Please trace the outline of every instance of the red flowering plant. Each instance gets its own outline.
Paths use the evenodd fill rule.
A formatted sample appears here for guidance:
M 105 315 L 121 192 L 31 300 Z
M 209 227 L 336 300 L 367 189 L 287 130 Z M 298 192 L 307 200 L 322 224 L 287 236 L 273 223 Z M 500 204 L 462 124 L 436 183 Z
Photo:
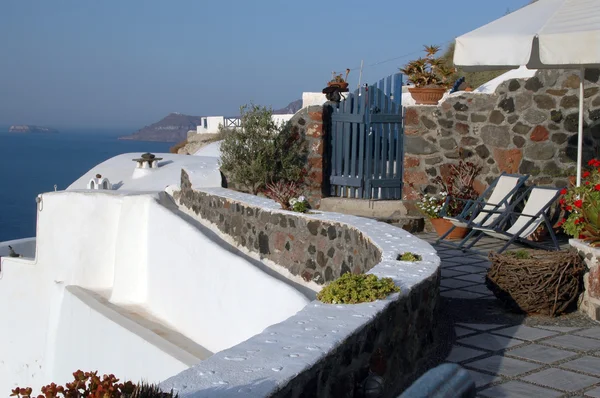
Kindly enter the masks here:
M 567 212 L 568 216 L 559 223 L 567 234 L 585 241 L 592 246 L 600 246 L 600 160 L 593 159 L 588 162 L 589 170 L 582 172 L 582 182 L 581 186 L 562 189 L 560 201 L 561 208 Z

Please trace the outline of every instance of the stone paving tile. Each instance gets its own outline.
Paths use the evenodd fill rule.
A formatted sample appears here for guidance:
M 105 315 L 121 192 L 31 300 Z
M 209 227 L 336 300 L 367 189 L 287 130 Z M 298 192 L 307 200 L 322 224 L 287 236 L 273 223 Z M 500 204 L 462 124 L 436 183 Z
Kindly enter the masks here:
M 474 257 L 461 257 L 459 261 L 466 265 L 479 265 L 487 267 L 487 263 L 489 263 L 490 262 L 485 259 L 477 256 L 472 256 Z
M 589 329 L 576 332 L 574 334 L 585 337 L 597 339 L 600 339 L 600 327 L 595 327 Z
M 583 357 L 579 358 L 560 365 L 563 369 L 564 368 L 589 374 L 596 376 L 600 376 L 600 358 L 588 356 Z
M 552 326 L 538 325 L 537 328 L 540 328 L 555 331 L 562 333 L 568 333 L 577 330 L 582 328 L 580 327 L 570 327 L 556 326 Z
M 591 390 L 589 390 L 584 393 L 585 395 L 586 396 L 596 398 L 600 398 L 600 387 L 598 387 Z
M 478 285 L 474 285 L 461 288 L 461 290 L 463 290 L 471 292 L 480 294 L 489 295 L 493 294 L 485 285 L 479 284 Z
M 463 272 L 454 271 L 449 269 L 443 269 L 442 268 L 441 273 L 442 278 L 447 278 L 461 276 L 465 276 L 470 275 Z
M 503 329 L 493 331 L 492 333 L 508 337 L 512 337 L 528 341 L 533 341 L 552 336 L 559 334 L 556 332 L 548 331 L 527 326 L 523 325 L 515 326 Z
M 509 382 L 494 386 L 479 392 L 480 396 L 492 398 L 504 398 L 508 397 L 513 398 L 520 398 L 549 397 L 547 398 L 555 397 L 559 397 L 563 395 L 562 393 L 544 388 L 519 381 L 509 381 Z
M 510 325 L 496 324 L 491 324 L 465 323 L 457 323 L 458 326 L 465 327 L 481 331 L 487 331 L 493 329 L 497 329 L 508 326 Z
M 477 333 L 477 331 L 472 330 L 456 326 L 454 329 L 455 333 L 457 337 L 462 337 L 466 335 Z
M 475 282 L 483 284 L 485 281 L 485 274 L 462 274 L 454 277 L 457 279 Z M 450 272 L 454 272 L 455 271 L 447 270 Z
M 578 355 L 578 354 L 568 351 L 562 350 L 555 348 L 534 344 L 525 346 L 521 347 L 506 352 L 505 355 L 507 355 L 530 360 L 547 364 L 559 361 Z
M 446 361 L 451 362 L 456 362 L 454 363 L 462 362 L 466 360 L 481 356 L 481 355 L 488 354 L 488 352 L 469 348 L 457 345 L 454 345 L 450 353 L 446 359 Z
M 449 268 L 450 269 L 456 271 L 470 273 L 483 273 L 487 272 L 487 269 L 482 267 L 469 265 L 463 265 L 461 266 L 457 266 Z
M 477 282 L 472 282 L 460 280 L 452 278 L 441 279 L 440 286 L 441 286 L 449 288 L 453 288 L 455 289 L 469 286 L 473 286 Z
M 518 340 L 490 334 L 486 333 L 483 333 L 478 335 L 462 338 L 458 340 L 459 343 L 472 346 L 478 348 L 494 351 L 510 348 L 525 343 L 522 341 Z
M 549 368 L 549 369 L 538 372 L 523 378 L 523 380 L 540 385 L 565 391 L 572 392 L 586 388 L 600 382 L 599 378 L 584 375 L 556 368 Z
M 449 298 L 468 299 L 476 299 L 481 298 L 484 296 L 483 295 L 475 293 L 463 291 L 461 290 L 450 290 L 440 293 L 440 296 Z
M 482 371 L 505 376 L 512 377 L 527 373 L 544 366 L 530 363 L 519 360 L 497 355 L 471 362 L 465 365 L 471 368 Z
M 596 350 L 600 349 L 600 341 L 584 337 L 573 335 L 564 335 L 556 337 L 546 340 L 542 343 L 558 347 L 563 348 L 582 351 L 587 351 Z
M 477 389 L 478 388 L 479 388 L 498 381 L 502 380 L 502 378 L 496 375 L 492 375 L 486 374 L 472 370 L 467 369 L 468 372 L 474 381 Z

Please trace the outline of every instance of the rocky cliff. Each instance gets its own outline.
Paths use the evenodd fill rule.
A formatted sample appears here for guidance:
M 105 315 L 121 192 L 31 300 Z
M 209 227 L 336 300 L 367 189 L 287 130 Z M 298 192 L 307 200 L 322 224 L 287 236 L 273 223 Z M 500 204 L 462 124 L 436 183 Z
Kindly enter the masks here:
M 30 125 L 13 125 L 9 127 L 8 132 L 15 133 L 58 133 L 58 130 L 52 128 L 40 126 Z
M 196 130 L 197 125 L 199 125 L 201 117 L 199 116 L 193 116 L 176 113 L 172 113 L 155 123 L 144 127 L 131 135 L 120 137 L 118 139 L 127 140 L 152 141 L 171 142 L 178 142 L 186 139 L 188 130 Z

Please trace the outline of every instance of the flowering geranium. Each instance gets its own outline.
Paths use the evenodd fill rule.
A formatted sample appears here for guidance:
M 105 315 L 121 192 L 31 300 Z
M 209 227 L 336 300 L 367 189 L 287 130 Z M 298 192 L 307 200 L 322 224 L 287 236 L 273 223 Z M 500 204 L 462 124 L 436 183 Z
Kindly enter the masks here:
M 562 209 L 568 212 L 568 216 L 559 223 L 567 234 L 586 241 L 592 246 L 600 246 L 600 160 L 593 159 L 588 162 L 589 169 L 582 173 L 582 182 L 581 186 L 562 190 L 559 202 Z
M 447 195 L 444 191 L 438 195 L 434 195 L 426 194 L 421 196 L 420 200 L 416 202 L 416 205 L 424 214 L 433 219 L 441 217 L 440 213 L 442 209 L 447 196 Z

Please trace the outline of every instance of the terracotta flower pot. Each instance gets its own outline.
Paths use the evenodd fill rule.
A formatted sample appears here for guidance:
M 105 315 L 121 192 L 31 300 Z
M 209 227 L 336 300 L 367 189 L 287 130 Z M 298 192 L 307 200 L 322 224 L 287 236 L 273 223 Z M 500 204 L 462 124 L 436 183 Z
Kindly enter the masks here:
M 447 90 L 445 88 L 437 87 L 409 87 L 408 90 L 417 104 L 430 105 L 437 105 L 439 101 L 443 96 Z
M 337 87 L 344 90 L 348 88 L 348 82 L 328 82 L 328 87 Z
M 443 218 L 438 218 L 434 219 L 430 219 L 431 222 L 439 237 L 444 235 L 449 229 L 453 227 L 453 225 L 450 221 Z M 444 239 L 451 240 L 458 240 L 462 239 L 466 236 L 470 229 L 461 227 L 457 227 Z

